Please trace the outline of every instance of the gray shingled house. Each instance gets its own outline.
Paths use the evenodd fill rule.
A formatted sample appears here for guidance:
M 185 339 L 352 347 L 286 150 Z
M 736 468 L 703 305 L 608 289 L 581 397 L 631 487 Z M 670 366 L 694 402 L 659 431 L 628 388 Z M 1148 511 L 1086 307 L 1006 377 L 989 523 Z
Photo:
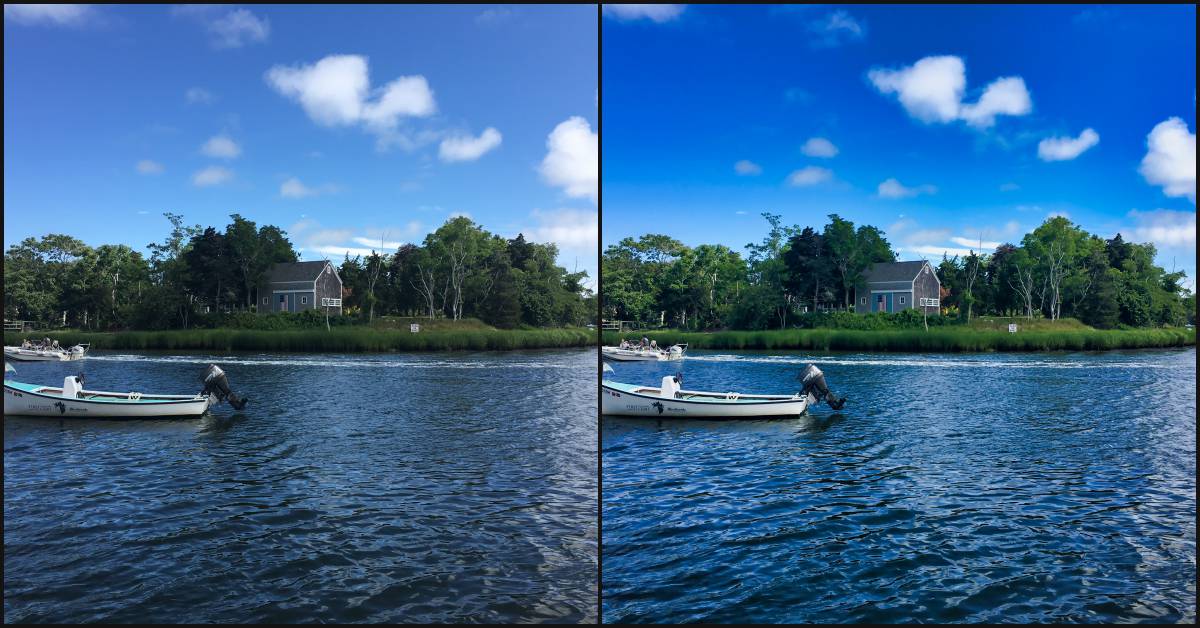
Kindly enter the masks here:
M 334 266 L 328 260 L 275 264 L 268 272 L 266 280 L 260 287 L 258 309 L 259 313 L 278 312 L 297 312 L 307 309 L 323 309 L 327 304 L 330 314 L 342 314 L 342 282 Z
M 895 312 L 910 308 L 924 309 L 929 314 L 937 314 L 940 310 L 940 282 L 933 267 L 924 260 L 875 264 L 866 271 L 862 286 L 855 289 L 855 312 L 864 314 L 874 312 Z

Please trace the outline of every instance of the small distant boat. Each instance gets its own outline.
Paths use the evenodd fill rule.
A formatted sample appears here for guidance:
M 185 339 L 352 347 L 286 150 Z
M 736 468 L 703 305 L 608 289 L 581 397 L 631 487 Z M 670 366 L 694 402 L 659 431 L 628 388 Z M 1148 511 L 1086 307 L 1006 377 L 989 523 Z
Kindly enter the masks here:
M 605 380 L 602 384 L 602 413 L 606 415 L 682 418 L 761 418 L 804 415 L 810 406 L 824 400 L 835 410 L 841 410 L 846 399 L 837 397 L 826 387 L 822 372 L 813 365 L 808 365 L 800 377 L 805 387 L 794 395 L 768 395 L 695 391 L 680 389 L 681 375 L 663 377 L 661 387 L 640 386 Z
M 74 345 L 69 348 L 64 348 L 55 346 L 45 347 L 41 346 L 37 347 L 4 346 L 4 354 L 6 358 L 18 361 L 69 361 L 78 360 L 86 357 L 90 347 L 88 343 Z
M 664 350 L 656 347 L 652 348 L 625 348 L 610 346 L 602 346 L 602 357 L 617 361 L 675 361 L 683 359 L 687 348 L 687 344 L 676 344 Z
M 4 385 L 4 415 L 12 415 L 94 419 L 99 418 L 128 418 L 135 419 L 197 417 L 203 415 L 211 406 L 226 400 L 237 410 L 244 408 L 247 401 L 230 391 L 225 373 L 215 365 L 210 365 L 204 376 L 204 389 L 196 395 L 172 395 L 91 391 L 82 388 L 82 376 L 67 376 L 61 388 L 22 383 L 6 379 Z M 13 369 L 6 362 L 6 374 Z

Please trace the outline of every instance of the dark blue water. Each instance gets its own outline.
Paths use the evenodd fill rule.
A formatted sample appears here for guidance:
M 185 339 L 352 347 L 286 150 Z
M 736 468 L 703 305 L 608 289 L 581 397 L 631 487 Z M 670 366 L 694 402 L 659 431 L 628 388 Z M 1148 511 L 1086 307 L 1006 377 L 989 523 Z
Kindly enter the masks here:
M 821 404 L 806 418 L 766 421 L 703 422 L 605 417 L 602 421 L 603 475 L 603 618 L 605 622 L 1194 622 L 1196 618 L 1196 352 L 1189 350 L 1114 353 L 954 355 L 824 355 L 698 352 L 680 364 L 618 364 L 615 380 L 656 385 L 661 376 L 683 370 L 686 388 L 774 393 L 794 393 L 796 371 L 810 360 L 822 366 L 831 389 L 850 398 L 840 414 Z
M 251 397 L 246 411 L 235 415 L 226 405 L 199 420 L 109 422 L 5 417 L 4 422 L 4 613 L 6 622 L 457 622 L 596 621 L 597 524 L 595 351 L 562 351 L 355 356 L 267 356 L 97 355 L 81 362 L 18 365 L 20 382 L 58 384 L 66 374 L 84 371 L 89 389 L 195 393 L 203 366 L 213 360 L 225 368 L 234 391 Z

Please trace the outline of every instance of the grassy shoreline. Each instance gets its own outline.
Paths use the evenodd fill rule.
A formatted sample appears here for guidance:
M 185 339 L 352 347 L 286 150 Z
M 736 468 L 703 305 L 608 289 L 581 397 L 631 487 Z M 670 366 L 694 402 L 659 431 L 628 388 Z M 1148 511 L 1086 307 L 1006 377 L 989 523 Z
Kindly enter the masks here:
M 1078 329 L 1046 331 L 1034 330 L 1011 334 L 1006 331 L 979 330 L 961 327 L 891 330 L 803 329 L 756 331 L 683 332 L 670 330 L 659 332 L 640 331 L 621 334 L 605 332 L 602 339 L 605 345 L 618 345 L 622 336 L 628 338 L 646 336 L 655 339 L 659 345 L 687 343 L 691 349 L 739 350 L 744 349 L 796 349 L 826 351 L 909 352 L 1011 352 L 1034 351 L 1086 351 L 1196 346 L 1196 331 L 1178 328 L 1162 329 L 1115 330 Z
M 81 343 L 90 343 L 93 349 L 120 350 L 162 350 L 309 352 L 318 353 L 328 352 L 457 351 L 492 351 L 595 346 L 597 332 L 583 328 L 542 329 L 528 330 L 465 329 L 412 332 L 406 331 L 360 327 L 343 327 L 330 330 L 312 329 L 275 331 L 232 329 L 215 329 L 107 332 L 4 332 L 5 345 L 19 344 L 22 339 L 48 335 L 66 346 Z

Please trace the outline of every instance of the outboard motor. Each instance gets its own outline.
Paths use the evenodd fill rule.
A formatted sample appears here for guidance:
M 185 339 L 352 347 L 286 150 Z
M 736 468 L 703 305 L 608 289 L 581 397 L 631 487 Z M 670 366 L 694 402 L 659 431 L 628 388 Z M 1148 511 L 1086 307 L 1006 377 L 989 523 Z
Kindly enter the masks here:
M 204 387 L 202 394 L 208 394 L 215 395 L 220 401 L 226 401 L 236 410 L 242 411 L 249 399 L 240 398 L 230 390 L 225 373 L 217 365 L 213 364 L 206 369 L 203 379 Z
M 845 404 L 845 397 L 838 398 L 830 391 L 825 382 L 822 371 L 814 365 L 809 363 L 801 373 L 799 377 L 803 385 L 802 394 L 811 394 L 819 401 L 823 400 L 834 410 L 840 410 Z

